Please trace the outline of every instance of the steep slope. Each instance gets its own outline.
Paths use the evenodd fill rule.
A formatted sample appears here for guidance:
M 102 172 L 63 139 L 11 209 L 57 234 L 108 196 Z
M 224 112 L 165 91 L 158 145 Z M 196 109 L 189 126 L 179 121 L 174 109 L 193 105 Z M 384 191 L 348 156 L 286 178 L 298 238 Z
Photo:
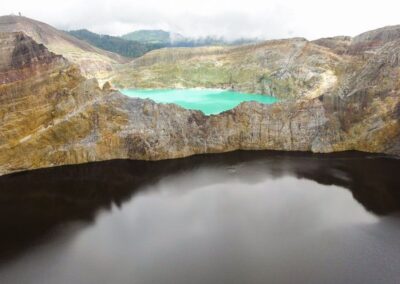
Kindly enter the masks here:
M 11 83 L 15 81 L 27 79 L 33 75 L 38 74 L 45 73 L 47 69 L 54 69 L 57 65 L 62 66 L 67 64 L 66 60 L 61 56 L 57 56 L 49 51 L 42 44 L 32 44 L 32 40 L 23 33 L 9 34 L 11 33 L 0 33 L 0 42 L 2 42 L 2 47 L 0 55 L 0 84 L 4 84 Z M 15 42 L 19 42 L 16 46 Z
M 0 32 L 23 32 L 28 35 L 36 41 L 43 44 L 51 51 L 57 54 L 62 55 L 70 61 L 78 65 L 86 77 L 91 78 L 105 79 L 109 77 L 114 65 L 126 61 L 124 58 L 116 54 L 96 48 L 87 43 L 54 28 L 44 23 L 20 16 L 0 16 Z
M 400 93 L 399 74 L 400 42 L 391 42 L 355 72 L 345 73 L 340 77 L 347 80 L 340 81 L 332 91 L 314 99 L 281 102 L 273 105 L 264 105 L 253 102 L 243 103 L 233 110 L 214 116 L 205 116 L 202 112 L 186 110 L 171 104 L 167 105 L 157 104 L 149 100 L 131 99 L 111 90 L 107 84 L 101 90 L 95 80 L 88 80 L 82 77 L 78 69 L 21 33 L 1 34 L 0 49 L 5 51 L 0 62 L 0 77 L 3 82 L 0 87 L 0 174 L 31 169 L 113 159 L 130 159 L 153 160 L 183 157 L 195 154 L 225 152 L 239 149 L 254 150 L 268 149 L 279 150 L 325 152 L 355 150 L 396 154 L 400 156 Z M 380 84 L 385 77 L 388 82 Z M 16 76 L 8 74 L 24 74 Z
M 115 86 L 122 87 L 149 88 L 169 88 L 192 87 L 219 88 L 239 90 L 244 92 L 268 94 L 281 98 L 313 98 L 327 92 L 336 84 L 338 71 L 341 65 L 345 64 L 347 58 L 342 57 L 325 47 L 311 43 L 303 39 L 269 41 L 259 44 L 234 47 L 173 48 L 152 51 L 117 70 L 117 74 L 112 81 Z
M 389 26 L 370 31 L 361 34 L 353 38 L 348 50 L 348 54 L 361 54 L 367 52 L 373 52 L 380 48 L 387 43 L 393 41 L 400 39 L 400 24 L 395 26 Z
M 400 40 L 395 41 L 390 41 L 377 50 L 372 56 L 368 57 L 361 67 L 358 67 L 358 71 L 354 72 L 354 68 L 348 68 L 349 72 L 345 73 L 335 91 L 325 97 L 326 101 L 331 101 L 331 106 L 336 113 L 342 128 L 347 134 L 346 144 L 350 143 L 357 146 L 351 147 L 363 147 L 367 149 L 374 147 L 380 147 L 379 151 L 389 153 L 400 153 L 400 136 L 399 132 L 400 120 Z M 359 59 L 355 59 L 359 65 Z

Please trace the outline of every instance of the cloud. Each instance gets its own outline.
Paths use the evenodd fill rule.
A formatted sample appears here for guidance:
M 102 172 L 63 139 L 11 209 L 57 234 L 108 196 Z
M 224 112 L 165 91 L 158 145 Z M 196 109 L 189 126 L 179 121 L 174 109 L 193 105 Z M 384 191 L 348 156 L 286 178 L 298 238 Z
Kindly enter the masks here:
M 43 21 L 62 29 L 68 29 L 87 28 L 93 31 L 107 34 L 120 35 L 138 29 L 164 29 L 181 33 L 188 36 L 199 36 L 214 35 L 232 38 L 247 37 L 284 38 L 296 36 L 301 36 L 313 39 L 326 36 L 343 35 L 355 35 L 367 30 L 387 25 L 400 24 L 398 14 L 400 3 L 393 0 L 367 1 L 355 1 L 343 0 L 329 1 L 307 0 L 300 1 L 294 0 L 247 0 L 243 1 L 223 0 L 142 0 L 138 1 L 126 0 L 74 0 L 66 1 L 42 0 L 33 1 L 29 0 L 4 1 L 0 7 L 0 14 L 6 14 L 22 12 L 26 16 Z

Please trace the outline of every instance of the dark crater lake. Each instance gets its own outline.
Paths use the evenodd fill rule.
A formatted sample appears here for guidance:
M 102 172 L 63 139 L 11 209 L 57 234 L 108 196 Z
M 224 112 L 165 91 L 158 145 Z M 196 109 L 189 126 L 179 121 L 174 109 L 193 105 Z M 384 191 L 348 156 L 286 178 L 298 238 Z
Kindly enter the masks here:
M 154 284 L 161 283 L 179 284 L 216 283 L 400 283 L 400 160 L 384 156 L 352 152 L 324 155 L 300 153 L 264 152 L 239 152 L 225 154 L 197 156 L 189 158 L 156 162 L 132 161 L 113 161 L 24 172 L 0 177 L 0 283 L 57 283 L 114 283 Z

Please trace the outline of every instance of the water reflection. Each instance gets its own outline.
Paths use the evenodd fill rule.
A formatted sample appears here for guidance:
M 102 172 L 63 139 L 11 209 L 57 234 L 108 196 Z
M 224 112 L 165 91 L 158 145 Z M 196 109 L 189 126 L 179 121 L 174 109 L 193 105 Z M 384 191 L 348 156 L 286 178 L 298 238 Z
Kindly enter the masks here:
M 326 156 L 300 153 L 261 152 L 237 152 L 221 155 L 198 156 L 186 159 L 155 162 L 117 161 L 49 169 L 0 177 L 0 246 L 3 263 L 0 269 L 0 283 L 7 283 L 244 283 L 287 282 L 326 283 L 328 279 L 335 283 L 351 279 L 366 283 L 373 283 L 386 277 L 386 284 L 397 278 L 399 269 L 399 219 L 393 214 L 400 209 L 399 180 L 396 176 L 400 161 L 379 156 L 356 153 L 345 153 Z

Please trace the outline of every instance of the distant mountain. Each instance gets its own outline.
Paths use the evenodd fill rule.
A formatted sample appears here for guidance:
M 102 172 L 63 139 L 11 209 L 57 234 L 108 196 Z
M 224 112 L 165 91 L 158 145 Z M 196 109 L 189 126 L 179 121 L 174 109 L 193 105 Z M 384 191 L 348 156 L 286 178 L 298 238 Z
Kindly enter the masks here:
M 77 30 L 69 31 L 68 33 L 77 38 L 85 41 L 99 48 L 119 54 L 123 56 L 132 58 L 139 57 L 149 51 L 163 47 L 165 45 L 154 42 L 155 43 L 149 43 L 145 41 L 141 41 L 127 40 L 123 38 L 114 36 L 104 35 L 97 34 L 85 29 Z
M 168 32 L 161 30 L 139 30 L 123 35 L 122 38 L 124 39 L 132 41 L 137 41 L 143 43 L 159 44 L 168 45 L 171 43 L 173 35 L 169 32 Z
M 205 37 L 195 38 L 186 37 L 178 33 L 174 33 L 161 30 L 139 30 L 127 34 L 122 36 L 122 38 L 127 40 L 136 41 L 145 44 L 158 44 L 164 47 L 197 47 L 204 46 L 227 45 L 240 45 L 258 42 L 258 39 L 247 39 L 227 40 L 222 37 L 217 37 L 209 36 Z

